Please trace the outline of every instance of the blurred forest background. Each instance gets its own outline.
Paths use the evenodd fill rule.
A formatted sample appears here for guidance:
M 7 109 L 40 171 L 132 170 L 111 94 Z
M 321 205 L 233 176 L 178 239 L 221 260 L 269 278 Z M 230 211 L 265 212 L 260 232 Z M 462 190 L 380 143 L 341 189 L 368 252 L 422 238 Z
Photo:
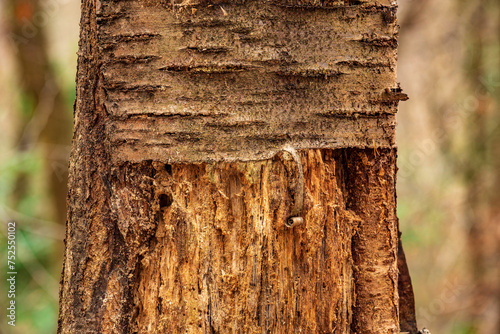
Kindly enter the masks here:
M 405 249 L 415 290 L 418 327 L 426 327 L 436 334 L 500 333 L 500 109 L 500 2 L 496 0 L 400 0 L 398 17 L 400 26 L 398 77 L 403 89 L 410 97 L 409 101 L 401 103 L 398 118 L 399 169 L 398 182 L 398 212 Z M 64 232 L 67 165 L 70 149 L 80 2 L 76 0 L 1 0 L 0 5 L 0 155 L 0 258 L 0 268 L 6 273 L 6 221 L 17 221 L 17 321 L 15 329 L 7 325 L 5 316 L 0 318 L 0 333 L 54 333 L 57 325 L 58 285 L 61 270 Z M 0 294 L 0 307 L 5 311 L 7 281 L 2 279 Z

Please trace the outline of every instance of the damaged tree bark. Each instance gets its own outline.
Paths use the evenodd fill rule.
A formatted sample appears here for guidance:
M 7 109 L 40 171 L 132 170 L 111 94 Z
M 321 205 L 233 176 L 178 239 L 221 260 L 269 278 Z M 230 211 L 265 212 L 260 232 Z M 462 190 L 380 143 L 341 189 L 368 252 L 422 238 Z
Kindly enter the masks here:
M 407 98 L 395 84 L 396 38 L 395 4 L 389 1 L 282 1 L 190 2 L 83 0 L 73 149 L 70 165 L 70 188 L 65 260 L 61 283 L 58 333 L 399 333 L 398 266 L 398 232 L 395 189 L 396 153 L 394 134 L 395 117 L 398 101 Z M 291 227 L 286 224 L 303 195 L 302 224 Z

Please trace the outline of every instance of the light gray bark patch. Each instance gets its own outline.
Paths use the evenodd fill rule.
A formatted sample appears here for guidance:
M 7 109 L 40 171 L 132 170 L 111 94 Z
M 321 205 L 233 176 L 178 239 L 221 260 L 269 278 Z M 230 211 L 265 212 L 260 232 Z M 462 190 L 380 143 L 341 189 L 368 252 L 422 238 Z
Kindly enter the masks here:
M 397 87 L 395 65 L 397 22 L 387 21 L 373 5 L 393 5 L 360 0 L 357 4 L 336 2 L 333 7 L 316 5 L 307 8 L 291 3 L 284 6 L 276 3 L 242 2 L 235 4 L 191 4 L 170 6 L 150 1 L 108 1 L 101 1 L 98 13 L 99 43 L 104 58 L 102 68 L 105 106 L 111 119 L 107 127 L 107 140 L 114 148 L 111 158 L 115 162 L 154 160 L 167 162 L 242 161 L 268 159 L 288 145 L 297 149 L 358 147 L 395 148 L 395 116 L 398 102 L 406 96 L 386 93 Z M 353 17 L 359 21 L 352 25 Z

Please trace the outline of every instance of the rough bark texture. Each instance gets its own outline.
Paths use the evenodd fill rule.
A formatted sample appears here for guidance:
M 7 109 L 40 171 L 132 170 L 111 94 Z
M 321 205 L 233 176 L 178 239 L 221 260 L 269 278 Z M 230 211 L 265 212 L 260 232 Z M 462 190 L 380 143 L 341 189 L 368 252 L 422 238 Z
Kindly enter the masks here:
M 64 267 L 61 283 L 59 333 L 399 333 L 397 261 L 398 233 L 395 205 L 396 154 L 392 124 L 398 100 L 405 97 L 395 88 L 395 37 L 388 38 L 353 36 L 358 46 L 348 50 L 354 57 L 336 65 L 357 73 L 360 68 L 368 73 L 348 79 L 331 79 L 329 72 L 319 78 L 308 74 L 312 60 L 293 62 L 289 74 L 269 73 L 276 65 L 272 61 L 256 74 L 223 62 L 202 64 L 201 56 L 217 57 L 223 51 L 207 44 L 186 45 L 194 60 L 179 57 L 178 62 L 162 64 L 160 74 L 150 75 L 137 69 L 160 60 L 119 54 L 120 42 L 137 47 L 157 38 L 153 28 L 137 33 L 137 27 L 166 28 L 158 15 L 165 13 L 170 33 L 179 27 L 192 30 L 192 37 L 207 38 L 207 28 L 235 29 L 252 42 L 252 28 L 223 23 L 231 10 L 254 15 L 248 22 L 267 22 L 270 11 L 277 16 L 272 20 L 289 36 L 290 53 L 309 54 L 293 41 L 299 37 L 297 27 L 288 29 L 282 22 L 303 17 L 335 25 L 348 16 L 349 26 L 365 29 L 365 16 L 378 17 L 378 25 L 394 26 L 394 8 L 388 3 L 369 1 L 323 3 L 276 2 L 176 4 L 148 1 L 83 2 L 74 141 L 70 167 L 69 206 Z M 287 115 L 275 114 L 280 103 L 287 112 L 305 106 L 307 99 L 299 93 L 316 94 L 309 105 L 319 111 L 331 111 L 318 101 L 321 86 L 328 87 L 323 100 L 345 107 L 341 113 L 334 110 L 328 127 L 340 128 L 337 149 L 320 148 L 299 150 L 304 176 L 289 153 L 281 151 L 285 145 L 313 143 L 299 127 L 300 140 L 282 140 L 273 133 L 289 125 Z M 272 121 L 261 130 L 227 130 L 223 130 L 227 118 L 215 116 L 222 101 L 190 96 L 197 89 L 183 85 L 199 82 L 209 93 L 227 79 L 227 90 L 245 83 L 253 90 L 260 76 L 266 83 L 258 94 L 267 94 L 272 103 L 257 113 L 258 102 L 234 101 L 239 97 L 249 97 L 248 92 L 229 96 L 224 108 L 233 122 L 247 110 L 251 121 L 269 116 Z M 285 225 L 296 200 L 296 184 L 304 177 L 303 224 L 290 228 Z M 174 109 L 187 100 L 191 114 L 165 113 L 162 104 L 169 102 Z M 203 149 L 191 135 L 201 134 L 201 143 L 208 144 L 212 133 L 216 142 L 235 147 L 217 146 L 212 151 Z M 312 129 L 317 119 L 306 110 L 289 117 L 304 118 L 304 129 Z M 150 44 L 148 50 L 164 54 L 179 52 L 171 45 Z M 289 88 L 279 100 L 274 90 L 286 81 L 307 88 Z M 261 136 L 262 151 L 257 151 L 256 141 L 244 139 L 250 150 L 238 146 L 245 135 Z M 380 108 L 373 112 L 360 105 L 359 112 L 347 106 L 352 95 L 355 101 Z M 165 95 L 168 90 L 154 80 L 177 81 L 174 95 Z M 356 57 L 361 53 L 378 61 L 372 68 Z M 343 140 L 355 126 L 360 128 L 359 136 L 350 141 Z M 337 137 L 330 130 L 319 134 L 333 143 Z M 117 37 L 107 52 L 102 42 Z M 193 130 L 182 138 L 177 136 L 192 124 Z M 341 95 L 331 95 L 336 88 L 344 87 Z M 194 80 L 188 72 L 174 76 L 178 71 L 196 72 Z M 190 156 L 189 145 L 199 149 Z M 375 74 L 372 82 L 367 79 L 371 70 Z M 216 121 L 213 132 L 205 129 Z M 124 74 L 129 63 L 135 67 Z M 173 139 L 172 145 L 159 141 Z M 315 45 L 312 54 L 321 48 Z
M 399 233 L 398 248 L 398 288 L 399 302 L 400 324 L 400 329 L 402 332 L 417 333 L 418 330 L 416 318 L 414 293 L 408 266 L 402 244 L 401 233 Z
M 269 159 L 287 144 L 297 148 L 394 147 L 395 112 L 398 101 L 407 97 L 397 89 L 395 81 L 396 41 L 395 7 L 383 1 L 363 1 L 352 5 L 337 1 L 323 3 L 282 1 L 246 1 L 205 4 L 185 0 L 180 4 L 145 1 L 102 1 L 96 10 L 99 25 L 98 44 L 101 49 L 104 102 L 109 117 L 106 136 L 114 147 L 110 152 L 113 162 L 140 162 L 146 159 L 191 162 L 218 160 L 233 161 Z

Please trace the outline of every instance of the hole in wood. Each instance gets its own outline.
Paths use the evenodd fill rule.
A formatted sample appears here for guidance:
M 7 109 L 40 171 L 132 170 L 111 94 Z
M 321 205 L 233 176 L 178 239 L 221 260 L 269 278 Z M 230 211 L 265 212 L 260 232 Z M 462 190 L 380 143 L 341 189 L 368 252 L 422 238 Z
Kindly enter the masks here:
M 286 226 L 291 228 L 297 225 L 299 225 L 303 223 L 303 218 L 301 217 L 290 217 L 286 222 Z
M 167 194 L 160 194 L 159 197 L 159 201 L 160 209 L 164 209 L 170 206 L 173 202 L 171 195 Z
M 172 175 L 172 166 L 169 164 L 165 164 L 165 169 L 169 175 Z

